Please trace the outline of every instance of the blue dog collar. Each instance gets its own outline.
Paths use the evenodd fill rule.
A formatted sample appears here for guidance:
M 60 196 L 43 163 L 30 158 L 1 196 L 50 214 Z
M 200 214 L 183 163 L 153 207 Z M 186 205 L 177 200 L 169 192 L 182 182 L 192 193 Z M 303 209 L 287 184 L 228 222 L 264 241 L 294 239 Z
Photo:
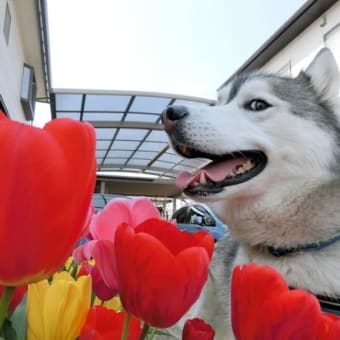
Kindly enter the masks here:
M 340 240 L 340 231 L 337 231 L 332 237 L 326 240 L 319 241 L 314 243 L 310 243 L 302 245 L 298 245 L 294 247 L 289 248 L 281 247 L 277 247 L 268 246 L 267 248 L 270 254 L 271 254 L 276 257 L 286 256 L 287 255 L 295 253 L 306 252 L 310 251 L 319 250 L 329 246 L 335 243 Z

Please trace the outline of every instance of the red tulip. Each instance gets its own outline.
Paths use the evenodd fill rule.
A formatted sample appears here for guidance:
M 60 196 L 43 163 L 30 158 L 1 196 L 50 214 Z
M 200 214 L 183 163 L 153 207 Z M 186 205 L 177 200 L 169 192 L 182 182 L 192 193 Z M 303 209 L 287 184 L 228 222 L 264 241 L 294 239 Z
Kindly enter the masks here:
M 182 336 L 182 340 L 213 340 L 214 338 L 215 332 L 211 326 L 203 321 L 204 320 L 197 318 L 193 318 L 195 319 L 190 319 L 186 321 L 183 330 Z
M 11 296 L 10 302 L 8 306 L 8 311 L 13 311 L 19 305 L 27 291 L 27 285 L 23 285 L 21 286 L 17 286 Z M 4 286 L 0 286 L 0 300 L 1 298 L 4 290 Z
M 0 185 L 1 189 L 0 202 L 0 245 L 2 261 L 0 261 L 0 284 L 14 286 L 37 281 L 50 276 L 64 264 L 80 236 L 84 226 L 90 205 L 95 182 L 96 171 L 95 150 L 95 136 L 94 129 L 88 124 L 66 119 L 54 120 L 50 122 L 42 129 L 3 118 L 0 121 Z
M 254 264 L 248 264 L 248 265 L 236 267 L 233 271 L 231 293 L 231 306 L 232 326 L 235 335 L 238 340 L 271 340 L 275 339 L 286 340 L 300 339 L 319 340 L 335 340 L 340 338 L 340 318 L 321 312 L 319 303 L 315 296 L 302 290 L 289 290 L 287 284 L 281 275 L 275 270 L 268 266 L 258 266 Z
M 90 310 L 87 317 L 86 321 L 81 331 L 79 340 L 107 340 L 120 339 L 123 326 L 124 320 L 126 313 L 122 312 L 115 312 L 114 310 L 101 306 L 93 306 Z M 131 317 L 129 325 L 129 331 L 127 339 L 130 340 L 138 340 L 141 333 L 141 322 L 137 318 Z
M 177 322 L 198 298 L 207 279 L 209 261 L 212 254 L 214 242 L 210 234 L 206 232 L 199 232 L 195 234 L 189 234 L 178 230 L 173 224 L 163 220 L 155 219 L 149 219 L 134 228 L 126 224 L 121 224 L 116 231 L 115 251 L 118 279 L 118 288 L 122 304 L 126 311 L 141 319 L 151 326 L 162 328 L 170 327 Z

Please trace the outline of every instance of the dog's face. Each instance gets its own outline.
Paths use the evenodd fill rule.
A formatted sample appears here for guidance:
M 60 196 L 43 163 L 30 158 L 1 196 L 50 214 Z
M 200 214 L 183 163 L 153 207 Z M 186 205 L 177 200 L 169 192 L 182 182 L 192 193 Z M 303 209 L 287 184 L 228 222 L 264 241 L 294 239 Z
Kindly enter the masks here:
M 237 78 L 220 92 L 217 106 L 209 107 L 170 107 L 163 114 L 163 123 L 173 148 L 184 157 L 201 157 L 210 159 L 211 163 L 196 174 L 180 173 L 175 183 L 189 196 L 196 200 L 205 201 L 227 200 L 229 202 L 249 198 L 259 198 L 274 194 L 278 205 L 280 199 L 285 200 L 285 195 L 280 195 L 280 191 L 299 190 L 299 185 L 307 185 L 316 181 L 320 182 L 339 175 L 340 154 L 338 151 L 340 143 L 340 128 L 333 104 L 338 91 L 338 77 L 336 64 L 329 50 L 323 50 L 315 59 L 306 72 L 293 79 L 255 73 Z

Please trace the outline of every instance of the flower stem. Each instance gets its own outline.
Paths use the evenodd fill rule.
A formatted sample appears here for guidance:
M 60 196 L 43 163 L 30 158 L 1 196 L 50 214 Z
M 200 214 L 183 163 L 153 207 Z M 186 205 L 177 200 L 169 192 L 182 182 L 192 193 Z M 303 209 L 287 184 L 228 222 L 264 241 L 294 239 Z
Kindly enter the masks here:
M 143 340 L 146 339 L 146 335 L 148 334 L 149 328 L 150 326 L 148 324 L 144 323 L 143 329 L 141 334 L 139 338 L 139 340 Z
M 127 340 L 129 329 L 130 318 L 130 314 L 126 312 L 124 320 L 123 328 L 121 336 L 121 340 Z
M 0 300 L 0 332 L 2 329 L 2 327 L 7 314 L 7 311 L 11 298 L 13 291 L 14 293 L 15 287 L 4 287 L 3 295 L 2 296 Z

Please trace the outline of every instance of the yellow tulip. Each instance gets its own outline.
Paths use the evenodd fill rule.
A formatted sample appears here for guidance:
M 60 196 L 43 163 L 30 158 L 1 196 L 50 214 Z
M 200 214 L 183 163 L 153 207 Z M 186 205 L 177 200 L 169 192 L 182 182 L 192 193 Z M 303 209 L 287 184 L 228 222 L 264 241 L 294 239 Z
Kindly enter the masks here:
M 90 307 L 91 293 L 91 276 L 82 276 L 75 281 L 68 272 L 61 272 L 55 274 L 51 283 L 45 280 L 39 282 L 28 286 L 27 305 L 28 333 L 28 340 L 72 340 L 79 336 L 81 328 L 85 322 L 88 311 Z

